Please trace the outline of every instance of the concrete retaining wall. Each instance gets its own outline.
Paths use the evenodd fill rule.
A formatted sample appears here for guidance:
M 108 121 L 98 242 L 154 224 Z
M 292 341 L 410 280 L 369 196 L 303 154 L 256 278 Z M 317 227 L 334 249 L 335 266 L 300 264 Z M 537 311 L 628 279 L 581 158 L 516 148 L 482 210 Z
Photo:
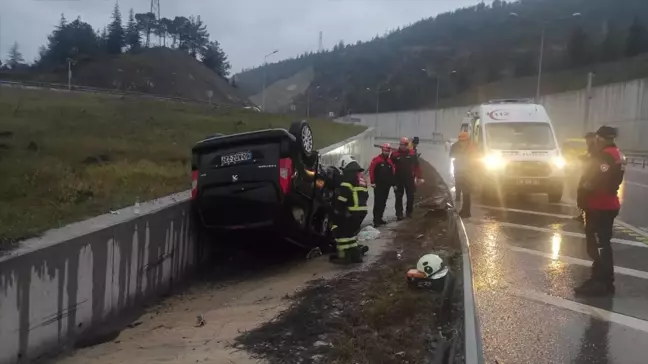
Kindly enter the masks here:
M 89 330 L 94 330 L 103 323 L 117 319 L 125 312 L 168 291 L 190 273 L 197 264 L 197 249 L 198 241 L 189 212 L 189 192 L 184 192 L 141 204 L 138 215 L 131 207 L 48 232 L 39 238 L 23 242 L 19 248 L 0 258 L 0 364 L 16 363 L 35 359 L 72 343 Z M 325 163 L 336 163 L 342 154 L 353 153 L 366 166 L 374 151 L 373 130 L 369 129 L 356 137 L 322 150 Z
M 594 130 L 603 125 L 615 126 L 619 128 L 618 144 L 623 148 L 629 150 L 648 150 L 645 142 L 648 138 L 648 78 L 628 82 L 611 84 L 593 88 L 592 97 L 589 108 L 590 112 L 589 123 L 585 122 L 587 94 L 585 90 L 543 96 L 541 102 L 546 108 L 554 123 L 559 139 L 583 136 L 586 131 Z M 373 126 L 376 130 L 376 137 L 418 136 L 422 138 L 431 138 L 436 126 L 436 130 L 444 134 L 446 138 L 456 136 L 463 118 L 471 106 L 436 110 L 423 110 L 377 114 L 354 114 L 349 117 L 359 118 L 362 124 Z

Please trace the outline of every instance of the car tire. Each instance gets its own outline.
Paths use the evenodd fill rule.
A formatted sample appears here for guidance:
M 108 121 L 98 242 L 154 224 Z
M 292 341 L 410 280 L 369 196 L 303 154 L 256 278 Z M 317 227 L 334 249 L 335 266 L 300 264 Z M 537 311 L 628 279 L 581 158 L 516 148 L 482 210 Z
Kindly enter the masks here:
M 294 122 L 290 125 L 289 132 L 291 134 L 295 137 L 299 150 L 305 160 L 309 160 L 314 154 L 314 146 L 312 129 L 307 121 L 303 120 Z

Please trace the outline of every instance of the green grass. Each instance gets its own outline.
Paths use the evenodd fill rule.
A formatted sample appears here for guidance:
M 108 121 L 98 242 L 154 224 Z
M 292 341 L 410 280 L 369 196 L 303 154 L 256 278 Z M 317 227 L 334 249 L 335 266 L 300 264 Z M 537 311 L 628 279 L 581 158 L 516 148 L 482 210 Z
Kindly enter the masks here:
M 228 134 L 274 127 L 287 127 L 293 120 L 286 116 L 265 114 L 233 109 L 218 109 L 209 105 L 166 102 L 140 98 L 104 96 L 89 94 L 0 88 L 0 246 L 41 233 L 46 230 L 133 204 L 137 199 L 144 201 L 188 189 L 190 185 L 189 174 L 190 149 L 195 142 L 217 132 Z M 364 128 L 318 120 L 311 120 L 317 147 L 323 147 L 359 133 Z

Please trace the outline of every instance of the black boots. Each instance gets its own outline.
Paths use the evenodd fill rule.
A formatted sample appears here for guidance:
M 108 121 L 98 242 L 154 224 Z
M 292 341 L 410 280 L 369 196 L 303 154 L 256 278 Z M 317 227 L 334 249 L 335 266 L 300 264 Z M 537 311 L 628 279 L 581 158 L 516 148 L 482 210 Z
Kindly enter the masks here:
M 590 278 L 582 284 L 574 289 L 575 294 L 585 296 L 603 296 L 614 295 L 615 291 L 614 283 L 608 283 Z

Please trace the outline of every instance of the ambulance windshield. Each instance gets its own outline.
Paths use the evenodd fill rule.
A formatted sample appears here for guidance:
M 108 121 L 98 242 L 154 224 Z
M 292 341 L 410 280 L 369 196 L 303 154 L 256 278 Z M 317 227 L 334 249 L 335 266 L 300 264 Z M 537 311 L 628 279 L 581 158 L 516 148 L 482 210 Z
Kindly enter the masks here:
M 486 137 L 487 146 L 492 149 L 503 150 L 552 150 L 556 148 L 554 137 L 549 124 L 545 123 L 523 122 L 512 122 L 510 123 L 493 123 L 485 125 Z

